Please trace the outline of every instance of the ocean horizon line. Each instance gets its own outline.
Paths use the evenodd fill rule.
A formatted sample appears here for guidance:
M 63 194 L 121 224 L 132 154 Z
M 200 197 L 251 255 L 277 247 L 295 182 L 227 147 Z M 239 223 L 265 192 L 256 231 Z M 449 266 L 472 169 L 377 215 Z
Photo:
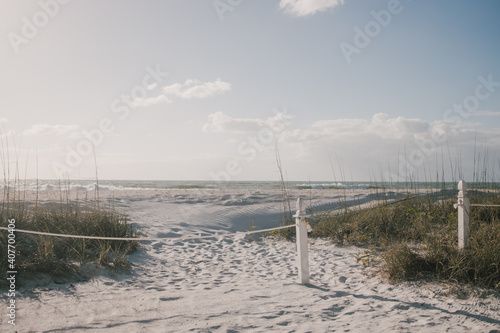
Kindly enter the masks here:
M 374 181 L 339 181 L 333 180 L 309 181 L 293 180 L 295 181 L 242 180 L 221 181 L 207 180 L 126 180 L 88 179 L 68 180 L 46 179 L 25 179 L 19 180 L 0 181 L 0 189 L 15 188 L 29 190 L 56 190 L 60 189 L 81 190 L 116 190 L 149 190 L 172 189 L 217 189 L 252 190 L 281 189 L 284 183 L 286 188 L 299 190 L 320 189 L 405 189 L 423 188 L 454 189 L 457 187 L 458 181 Z M 483 182 L 475 183 L 471 182 L 469 187 L 485 187 Z M 490 182 L 487 187 L 499 188 L 500 183 Z

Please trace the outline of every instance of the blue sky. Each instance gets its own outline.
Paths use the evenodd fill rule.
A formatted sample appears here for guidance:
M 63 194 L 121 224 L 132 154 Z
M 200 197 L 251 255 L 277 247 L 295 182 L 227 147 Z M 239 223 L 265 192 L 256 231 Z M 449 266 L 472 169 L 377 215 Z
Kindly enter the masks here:
M 411 176 L 420 180 L 435 179 L 436 169 L 456 178 L 459 172 L 471 179 L 473 161 L 487 152 L 486 168 L 500 175 L 498 152 L 500 144 L 500 5 L 498 1 L 323 0 L 105 1 L 43 0 L 0 3 L 0 74 L 0 122 L 4 156 L 19 157 L 21 172 L 29 178 L 92 178 L 95 174 L 94 153 L 100 179 L 279 180 L 276 158 L 276 146 L 288 180 L 394 180 Z

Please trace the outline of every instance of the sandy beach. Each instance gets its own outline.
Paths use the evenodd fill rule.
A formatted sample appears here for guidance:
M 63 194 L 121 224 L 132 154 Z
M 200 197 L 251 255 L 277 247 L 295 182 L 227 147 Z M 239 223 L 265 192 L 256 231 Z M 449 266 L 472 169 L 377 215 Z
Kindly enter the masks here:
M 500 299 L 492 293 L 476 289 L 461 293 L 450 292 L 453 287 L 434 283 L 410 282 L 394 285 L 387 282 L 372 268 L 366 268 L 355 260 L 355 254 L 364 249 L 353 247 L 340 247 L 324 239 L 310 239 L 310 285 L 302 285 L 297 282 L 295 243 L 267 238 L 253 242 L 243 235 L 186 241 L 172 239 L 178 237 L 248 230 L 251 223 L 258 229 L 279 226 L 281 213 L 281 196 L 278 190 L 257 191 L 191 190 L 177 190 L 100 191 L 101 202 L 112 202 L 115 207 L 129 215 L 130 221 L 147 230 L 147 236 L 171 239 L 167 241 L 146 241 L 129 259 L 133 265 L 130 273 L 121 273 L 106 269 L 94 269 L 89 266 L 89 278 L 83 281 L 53 281 L 42 275 L 17 291 L 17 326 L 8 325 L 5 310 L 0 324 L 4 332 L 190 332 L 491 332 L 500 332 Z M 302 197 L 314 211 L 338 207 L 339 200 L 368 204 L 377 198 L 373 190 L 332 191 L 318 190 L 296 190 L 289 193 L 291 198 Z M 47 191 L 39 193 L 41 201 L 58 199 L 59 192 Z M 93 198 L 93 192 L 71 192 L 73 196 Z M 27 200 L 33 200 L 33 193 L 27 193 Z

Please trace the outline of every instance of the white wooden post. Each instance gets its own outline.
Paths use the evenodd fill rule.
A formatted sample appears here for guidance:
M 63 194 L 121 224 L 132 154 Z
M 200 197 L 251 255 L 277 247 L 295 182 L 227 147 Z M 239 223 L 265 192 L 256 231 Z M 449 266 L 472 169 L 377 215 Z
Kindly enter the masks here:
M 461 179 L 458 184 L 458 188 L 459 192 L 457 197 L 458 201 L 453 207 L 458 208 L 458 249 L 470 248 L 469 231 L 469 213 L 470 205 L 469 198 L 467 192 L 466 183 Z
M 308 216 L 303 208 L 303 203 L 301 198 L 298 198 L 296 208 L 297 210 L 294 216 L 296 219 L 296 230 L 297 252 L 297 257 L 298 271 L 299 281 L 301 284 L 305 284 L 309 283 L 309 262 L 308 257 L 307 236 L 307 232 L 306 217 Z

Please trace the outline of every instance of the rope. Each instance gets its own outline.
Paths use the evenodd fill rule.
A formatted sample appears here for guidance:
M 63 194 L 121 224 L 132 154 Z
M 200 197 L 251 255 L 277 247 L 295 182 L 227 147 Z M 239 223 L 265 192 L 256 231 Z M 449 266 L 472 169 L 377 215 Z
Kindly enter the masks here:
M 470 204 L 470 206 L 474 206 L 487 207 L 500 207 L 500 205 L 496 205 L 480 204 Z
M 278 230 L 294 227 L 296 225 L 288 225 L 275 228 L 264 229 L 251 231 L 239 232 L 220 234 L 216 234 L 204 236 L 189 236 L 177 238 L 161 238 L 155 237 L 133 238 L 108 237 L 92 236 L 71 235 L 65 234 L 60 234 L 43 232 L 39 232 L 27 230 L 19 229 L 9 229 L 4 227 L 0 227 L 0 230 L 12 230 L 15 232 L 48 236 L 68 238 L 88 239 L 101 240 L 110 240 L 133 241 L 179 241 L 195 239 L 201 239 L 221 237 L 227 237 L 237 235 L 245 235 Z

